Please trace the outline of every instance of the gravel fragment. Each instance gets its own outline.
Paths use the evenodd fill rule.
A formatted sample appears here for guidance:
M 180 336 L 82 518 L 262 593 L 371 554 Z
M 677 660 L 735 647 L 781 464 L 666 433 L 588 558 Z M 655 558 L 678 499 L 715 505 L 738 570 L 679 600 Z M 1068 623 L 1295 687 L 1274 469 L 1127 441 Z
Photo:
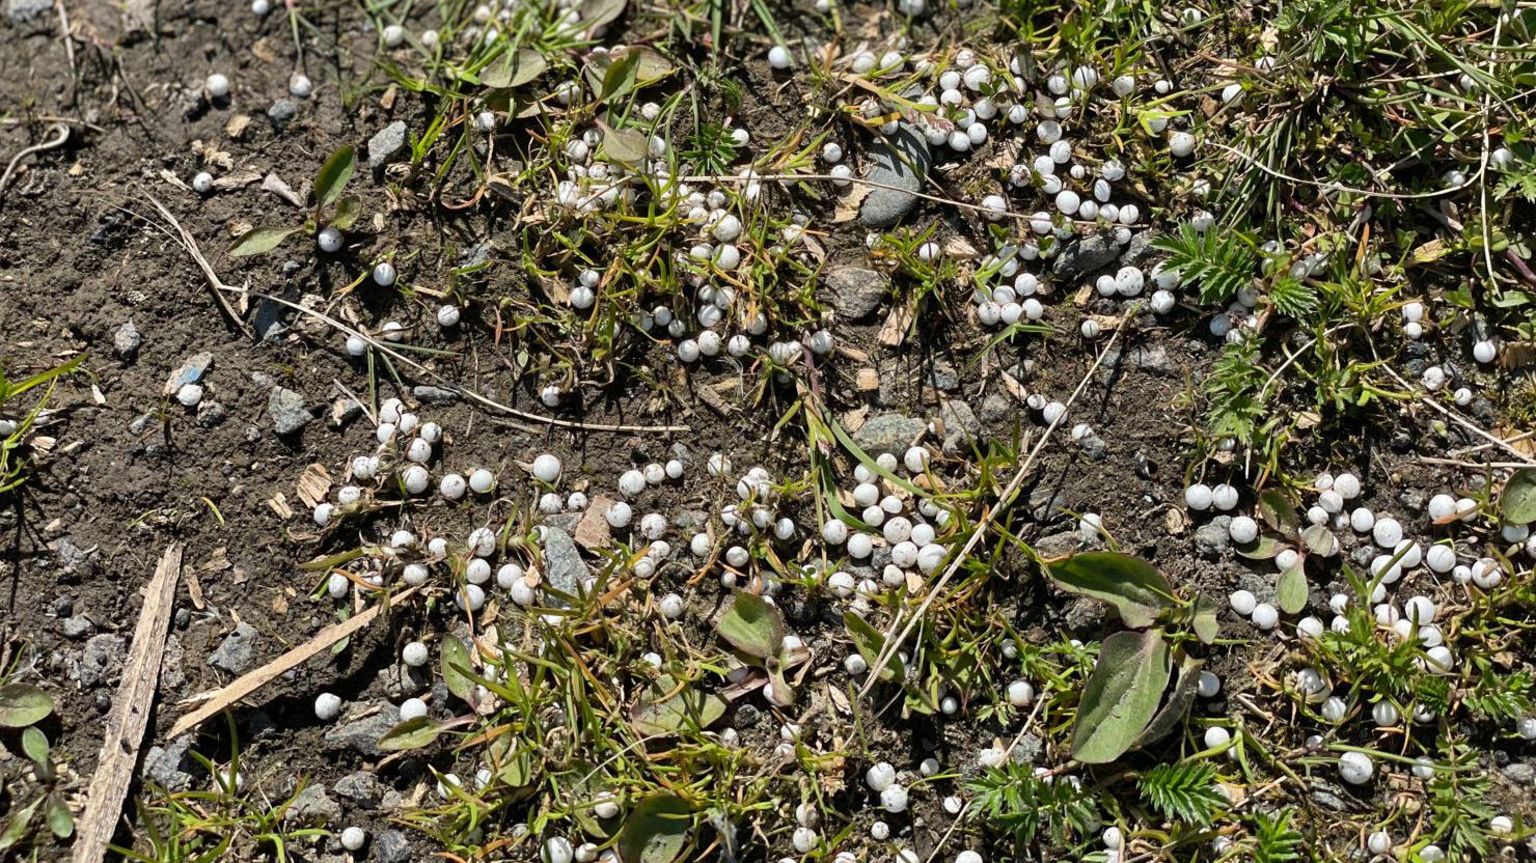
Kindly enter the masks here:
M 883 453 L 889 453 L 901 457 L 912 442 L 926 431 L 928 424 L 925 420 L 894 413 L 873 416 L 851 435 L 854 442 L 871 456 L 877 456 Z
M 91 634 L 95 629 L 94 623 L 81 614 L 65 619 L 62 625 L 63 634 L 70 639 L 81 639 Z
M 543 549 L 545 569 L 552 587 L 559 591 L 572 594 L 576 593 L 581 580 L 588 575 L 588 569 L 572 537 L 566 530 L 552 526 L 545 526 Z
M 157 784 L 171 791 L 184 790 L 190 786 L 194 778 L 192 772 L 197 766 L 195 761 L 187 755 L 193 741 L 193 735 L 183 734 L 164 747 L 157 745 L 151 747 L 146 754 L 144 763 L 146 775 Z
M 332 789 L 336 795 L 365 809 L 376 809 L 385 794 L 385 787 L 373 774 L 365 771 L 358 771 L 347 775 L 336 781 Z
M 374 837 L 371 849 L 373 858 L 380 863 L 408 863 L 412 853 L 409 840 L 402 831 L 391 828 L 383 831 Z
M 311 421 L 312 417 L 301 394 L 282 387 L 276 387 L 271 391 L 268 404 L 268 411 L 273 423 L 274 431 L 281 436 L 296 433 Z
M 307 822 L 314 821 L 330 824 L 339 821 L 342 817 L 342 807 L 327 794 L 323 786 L 318 784 L 308 784 L 294 797 L 286 813 L 286 817 Z
M 82 688 L 88 689 L 115 680 L 122 663 L 126 647 L 125 639 L 120 636 L 110 633 L 93 636 L 87 641 L 81 655 L 77 671 L 77 676 Z
M 377 744 L 384 734 L 398 722 L 399 712 L 395 706 L 385 703 L 376 711 L 361 716 L 364 710 L 373 710 L 370 705 L 360 705 L 351 715 L 360 717 L 334 727 L 325 734 L 323 741 L 328 750 L 351 750 L 367 756 L 377 756 L 383 754 Z
M 459 398 L 458 392 L 440 387 L 428 385 L 418 385 L 413 387 L 412 394 L 421 403 L 429 405 L 445 405 L 457 402 Z
M 847 266 L 831 269 L 822 275 L 819 292 L 821 301 L 830 304 L 839 317 L 849 320 L 859 320 L 873 313 L 889 291 L 890 281 L 884 273 L 861 267 Z
M 407 142 L 407 124 L 402 120 L 397 120 L 384 127 L 368 141 L 368 160 L 370 168 L 379 169 L 403 150 Z
M 1052 265 L 1052 272 L 1057 279 L 1066 280 L 1074 280 L 1103 268 L 1115 260 L 1120 253 L 1120 249 L 1114 242 L 1112 233 L 1107 232 L 1098 232 L 1081 238 L 1066 245 Z
M 10 21 L 14 24 L 25 23 L 51 10 L 53 6 L 52 0 L 7 0 L 6 9 Z
M 940 418 L 944 426 L 943 452 L 947 455 L 958 455 L 966 451 L 970 443 L 981 440 L 981 424 L 974 411 L 966 401 L 952 398 L 941 407 Z
M 259 634 L 255 627 L 243 620 L 219 645 L 209 657 L 207 661 L 209 665 L 233 675 L 240 675 L 250 668 L 253 658 L 255 645 Z
M 895 224 L 912 209 L 932 162 L 925 136 L 904 122 L 896 132 L 875 148 L 871 156 L 872 166 L 866 178 L 873 184 L 860 206 L 859 217 L 864 227 L 885 228 Z
M 114 333 L 113 338 L 114 349 L 118 356 L 126 361 L 131 361 L 138 355 L 142 342 L 142 338 L 134 322 L 130 319 L 118 327 Z
M 1221 515 L 1214 518 L 1209 522 L 1199 527 L 1194 533 L 1194 540 L 1197 552 L 1208 560 L 1217 560 L 1230 545 L 1230 516 Z

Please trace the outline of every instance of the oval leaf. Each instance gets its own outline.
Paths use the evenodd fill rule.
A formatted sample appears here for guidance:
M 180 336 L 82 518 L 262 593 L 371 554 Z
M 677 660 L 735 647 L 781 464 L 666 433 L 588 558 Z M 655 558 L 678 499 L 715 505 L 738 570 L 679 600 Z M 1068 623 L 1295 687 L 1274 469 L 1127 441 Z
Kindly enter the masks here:
M 1203 644 L 1209 645 L 1214 643 L 1219 634 L 1219 623 L 1216 606 L 1203 596 L 1197 598 L 1191 624 L 1192 629 Z
M 317 175 L 315 181 L 315 194 L 318 207 L 326 207 L 338 199 L 353 175 L 356 165 L 356 151 L 352 145 L 343 145 L 330 156 Z
M 25 684 L 9 684 L 0 687 L 0 727 L 11 728 L 22 728 L 30 726 L 42 720 L 52 713 L 54 706 L 51 697 L 40 688 Z
M 480 77 L 480 83 L 491 88 L 514 88 L 533 81 L 547 68 L 547 61 L 538 51 L 528 48 L 520 48 L 506 54 L 482 73 Z
M 1529 524 L 1536 521 L 1536 469 L 1526 468 L 1517 471 L 1510 477 L 1501 493 L 1499 501 L 1500 512 L 1504 521 L 1514 524 Z
M 1336 546 L 1337 540 L 1325 525 L 1311 525 L 1302 531 L 1302 543 L 1309 552 L 1325 557 L 1331 555 Z
M 1167 580 L 1148 562 L 1132 555 L 1114 552 L 1087 552 L 1077 554 L 1048 566 L 1049 576 L 1064 590 L 1096 599 L 1114 607 L 1128 627 L 1149 627 L 1170 602 L 1173 592 Z
M 844 622 L 857 650 L 870 666 L 874 667 L 885 645 L 884 635 L 856 613 L 847 610 L 844 615 Z M 883 682 L 905 680 L 905 669 L 900 657 L 893 653 L 877 676 Z
M 46 737 L 41 731 L 34 727 L 29 727 L 24 730 L 21 738 L 22 748 L 27 757 L 42 769 L 46 770 L 49 760 L 50 748 Z
M 1078 708 L 1072 748 L 1072 756 L 1085 763 L 1098 764 L 1113 761 L 1130 748 L 1148 726 L 1156 714 L 1171 673 L 1169 647 L 1159 629 L 1142 632 L 1121 631 L 1103 640 L 1097 663 L 1087 682 Z
M 622 863 L 671 863 L 680 856 L 686 844 L 691 821 L 691 809 L 683 799 L 671 793 L 661 793 L 642 799 L 628 815 L 618 839 L 617 846 Z
M 1270 560 L 1277 556 L 1285 547 L 1278 539 L 1265 535 L 1261 535 L 1251 542 L 1240 545 L 1233 544 L 1238 554 L 1249 559 L 1258 560 Z
M 1270 488 L 1259 495 L 1257 509 L 1262 520 L 1273 530 L 1285 537 L 1294 540 L 1298 535 L 1299 525 L 1296 513 L 1296 502 L 1284 491 L 1277 488 Z
M 647 736 L 671 736 L 687 730 L 706 728 L 724 715 L 727 706 L 725 700 L 717 695 L 698 692 L 690 688 L 686 688 L 669 697 L 640 706 L 630 720 L 638 732 Z
M 1277 582 L 1277 603 L 1281 611 L 1288 614 L 1296 614 L 1306 607 L 1308 586 L 1302 561 L 1298 561 L 1295 565 L 1281 573 Z
M 467 703 L 474 705 L 475 682 L 468 676 L 471 668 L 469 651 L 463 641 L 456 637 L 451 636 L 443 640 L 441 654 L 441 672 L 446 686 L 451 693 Z
M 384 734 L 378 743 L 378 748 L 385 751 L 403 751 L 423 748 L 434 742 L 443 729 L 428 717 L 416 717 L 396 725 Z
M 1185 655 L 1181 661 L 1172 693 L 1143 731 L 1134 742 L 1133 746 L 1143 746 L 1160 740 L 1174 729 L 1187 712 L 1196 694 L 1199 672 L 1205 661 Z
M 610 161 L 626 165 L 638 165 L 648 156 L 649 140 L 645 133 L 632 129 L 608 129 L 604 135 L 602 145 L 602 153 L 604 158 Z
M 580 20 L 581 24 L 589 30 L 610 22 L 619 17 L 624 11 L 627 4 L 626 0 L 584 0 L 579 4 Z
M 744 592 L 737 592 L 728 607 L 721 613 L 716 622 L 716 628 L 721 637 L 741 652 L 761 660 L 777 655 L 783 640 L 785 629 L 779 610 L 758 596 Z
M 278 247 L 300 229 L 292 227 L 268 226 L 254 228 L 238 238 L 229 250 L 231 257 L 243 257 L 264 254 Z

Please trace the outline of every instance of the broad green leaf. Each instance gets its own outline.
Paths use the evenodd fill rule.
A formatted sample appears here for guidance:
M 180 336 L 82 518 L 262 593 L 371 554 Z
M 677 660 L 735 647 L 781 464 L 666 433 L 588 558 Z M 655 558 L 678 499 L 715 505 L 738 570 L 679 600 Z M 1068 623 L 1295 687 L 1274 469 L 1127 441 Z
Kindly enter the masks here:
M 362 209 L 360 199 L 354 195 L 346 195 L 337 202 L 335 213 L 328 225 L 342 231 L 350 230 L 360 217 Z
M 1098 600 L 1114 607 L 1127 626 L 1138 628 L 1152 625 L 1161 611 L 1171 603 L 1173 592 L 1165 578 L 1149 563 L 1135 556 L 1116 552 L 1084 552 L 1048 565 L 1049 575 L 1062 589 Z
M 680 856 L 687 842 L 692 816 L 691 809 L 681 797 L 670 793 L 658 793 L 642 800 L 629 812 L 618 838 L 617 847 L 622 863 L 671 863 Z
M 846 611 L 844 615 L 844 622 L 857 650 L 870 666 L 874 667 L 886 642 L 885 636 L 863 618 L 852 611 Z M 878 679 L 885 682 L 905 680 L 905 669 L 900 657 L 893 653 L 878 675 Z
M 31 822 L 39 806 L 44 802 L 43 798 L 39 798 L 29 805 L 15 812 L 0 833 L 0 852 L 4 852 L 17 845 L 29 835 Z
M 50 748 L 46 736 L 38 729 L 34 727 L 27 727 L 22 734 L 21 740 L 23 752 L 36 764 L 45 765 L 49 759 Z
M 741 652 L 761 660 L 765 660 L 778 654 L 786 630 L 780 612 L 761 597 L 750 593 L 739 591 L 734 594 L 731 604 L 721 612 L 716 621 L 716 628 L 721 637 Z
M 1214 643 L 1219 634 L 1219 623 L 1216 606 L 1202 595 L 1197 598 L 1191 624 L 1193 630 L 1201 642 L 1208 645 Z
M 1515 472 L 1507 482 L 1499 498 L 1500 514 L 1504 521 L 1513 524 L 1529 524 L 1536 521 L 1536 469 L 1524 468 Z
M 1199 673 L 1205 661 L 1184 654 L 1180 661 L 1177 676 L 1172 693 L 1143 731 L 1134 742 L 1133 746 L 1140 747 L 1160 740 L 1175 728 L 1187 713 L 1196 693 Z
M 612 59 L 604 72 L 599 95 L 599 100 L 612 100 L 627 93 L 634 88 L 639 71 L 640 55 L 636 52 L 627 51 L 621 56 Z
M 54 705 L 51 697 L 40 688 L 26 684 L 10 684 L 0 687 L 0 727 L 9 728 L 23 728 L 34 724 L 52 713 Z
M 352 145 L 343 145 L 330 156 L 317 175 L 314 182 L 317 207 L 323 208 L 333 203 L 340 197 L 356 169 L 356 151 Z
M 602 150 L 603 157 L 609 161 L 627 165 L 638 165 L 647 158 L 649 150 L 649 137 L 636 129 L 607 129 L 603 137 Z
M 1280 610 L 1288 615 L 1300 612 L 1306 605 L 1308 594 L 1308 585 L 1304 570 L 1304 557 L 1294 565 L 1280 574 L 1277 583 L 1277 604 Z
M 1072 749 L 1073 757 L 1085 763 L 1100 764 L 1113 761 L 1130 748 L 1155 716 L 1171 674 L 1169 648 L 1160 629 L 1144 631 L 1124 631 L 1113 634 L 1103 641 L 1097 663 L 1087 682 L 1078 707 Z
M 403 751 L 423 748 L 433 743 L 442 731 L 442 727 L 428 717 L 422 716 L 399 723 L 387 731 L 378 742 L 378 748 L 387 751 Z
M 521 48 L 508 52 L 480 74 L 480 83 L 491 88 L 514 88 L 531 82 L 544 72 L 548 64 L 542 54 L 530 48 Z
M 1286 547 L 1276 538 L 1265 535 L 1261 535 L 1251 542 L 1239 545 L 1234 544 L 1234 548 L 1238 554 L 1249 559 L 1258 560 L 1269 560 L 1274 558 Z
M 49 828 L 56 838 L 62 840 L 68 839 L 74 833 L 74 820 L 70 810 L 58 793 L 48 794 L 45 815 Z
M 664 676 L 657 686 L 661 700 L 642 703 L 630 719 L 638 732 L 646 736 L 669 736 L 688 730 L 706 728 L 724 715 L 727 706 L 725 700 L 718 695 L 700 692 L 688 686 L 668 696 L 675 687 L 670 677 Z
M 1257 509 L 1261 518 L 1271 529 L 1292 540 L 1298 536 L 1299 524 L 1296 513 L 1296 503 L 1286 492 L 1277 488 L 1270 488 L 1259 495 Z
M 1325 525 L 1311 525 L 1302 531 L 1302 543 L 1309 552 L 1325 557 L 1329 556 L 1336 547 L 1337 540 Z
M 264 254 L 275 249 L 300 229 L 296 227 L 267 226 L 254 228 L 245 233 L 230 247 L 229 254 L 233 257 L 243 257 Z
M 441 672 L 446 686 L 450 692 L 467 703 L 474 704 L 475 683 L 469 675 L 472 667 L 468 648 L 460 638 L 449 636 L 443 640 L 441 651 Z
M 784 708 L 792 706 L 795 701 L 795 693 L 793 688 L 784 677 L 782 665 L 775 661 L 771 661 L 768 666 L 768 672 L 770 685 L 767 690 L 767 699 L 777 707 Z
M 615 20 L 623 13 L 627 4 L 627 0 L 582 0 L 578 7 L 582 26 L 587 29 L 592 29 Z

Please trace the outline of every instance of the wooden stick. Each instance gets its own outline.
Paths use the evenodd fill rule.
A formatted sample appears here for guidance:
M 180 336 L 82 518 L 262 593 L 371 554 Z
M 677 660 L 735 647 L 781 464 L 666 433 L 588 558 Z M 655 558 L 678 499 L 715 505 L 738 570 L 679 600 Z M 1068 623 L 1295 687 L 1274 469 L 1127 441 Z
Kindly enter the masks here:
M 267 683 L 304 662 L 366 626 L 389 604 L 403 600 L 417 592 L 418 588 L 412 587 L 341 622 L 325 627 L 307 642 L 292 649 L 263 666 L 242 676 L 214 693 L 204 705 L 181 717 L 172 728 L 169 737 L 173 739 L 246 697 Z
M 89 791 L 72 858 L 75 863 L 99 863 L 103 858 L 121 815 L 122 805 L 132 779 L 157 686 L 170 623 L 182 557 L 182 545 L 173 542 L 161 558 L 146 592 L 123 677 L 107 719 L 107 729 Z

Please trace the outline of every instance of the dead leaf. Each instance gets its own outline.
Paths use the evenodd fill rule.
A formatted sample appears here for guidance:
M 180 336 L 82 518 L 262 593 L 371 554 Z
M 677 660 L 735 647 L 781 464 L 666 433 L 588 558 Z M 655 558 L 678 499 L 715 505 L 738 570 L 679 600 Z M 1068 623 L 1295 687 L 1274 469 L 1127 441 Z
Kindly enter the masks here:
M 1165 527 L 1170 534 L 1177 535 L 1182 534 L 1187 528 L 1189 524 L 1188 518 L 1179 507 L 1171 507 L 1165 512 L 1164 521 Z
M 857 432 L 865 423 L 870 412 L 868 405 L 854 410 L 844 413 L 840 419 L 841 424 L 845 430 L 850 434 Z
M 270 508 L 281 518 L 286 520 L 293 517 L 294 513 L 286 500 L 285 495 L 281 492 L 277 492 L 267 502 Z
M 838 198 L 833 220 L 834 224 L 841 224 L 853 221 L 857 218 L 861 205 L 871 189 L 863 184 L 856 184 L 848 187 Z
M 229 190 L 241 188 L 261 180 L 262 176 L 259 172 L 249 171 L 236 174 L 228 174 L 220 176 L 213 181 L 213 187 L 218 190 Z
M 911 326 L 914 316 L 914 312 L 910 305 L 899 305 L 892 308 L 880 330 L 878 338 L 881 343 L 893 347 L 902 345 Z
M 611 543 L 611 531 L 605 514 L 615 501 L 599 494 L 591 499 L 575 529 L 573 537 L 578 544 L 587 549 L 607 548 Z
M 232 139 L 239 139 L 243 134 L 251 122 L 251 118 L 247 115 L 243 114 L 235 114 L 227 123 L 225 129 L 226 136 Z

